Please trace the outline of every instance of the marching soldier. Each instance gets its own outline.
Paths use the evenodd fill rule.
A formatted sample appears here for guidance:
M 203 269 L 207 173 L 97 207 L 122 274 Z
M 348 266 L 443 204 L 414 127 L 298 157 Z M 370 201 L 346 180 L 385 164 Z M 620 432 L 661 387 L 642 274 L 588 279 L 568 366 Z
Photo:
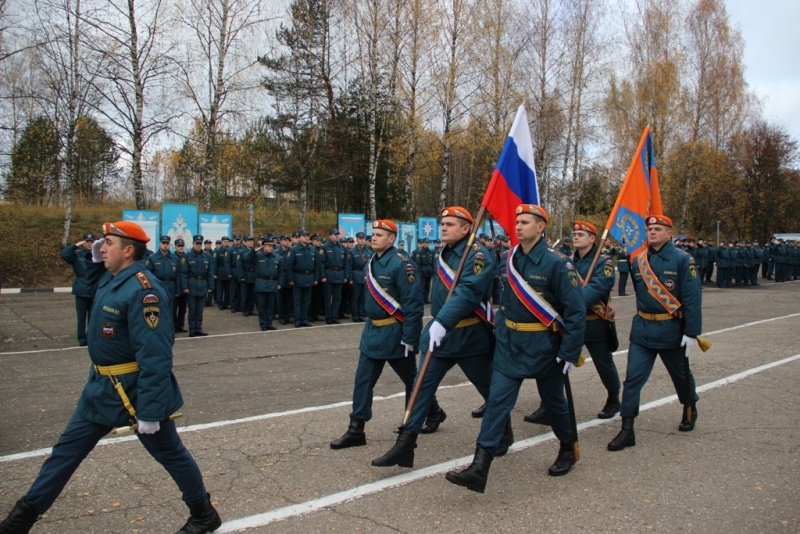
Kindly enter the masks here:
M 91 276 L 98 282 L 87 334 L 91 363 L 89 377 L 73 414 L 29 490 L 0 525 L 0 532 L 14 534 L 27 533 L 41 514 L 46 513 L 85 458 L 102 438 L 117 426 L 135 424 L 136 435 L 149 454 L 166 469 L 179 488 L 191 515 L 178 534 L 202 534 L 217 531 L 222 522 L 207 493 L 199 467 L 183 443 L 170 416 L 183 404 L 182 396 L 172 369 L 172 349 L 174 334 L 170 307 L 171 297 L 144 265 L 148 235 L 132 220 L 104 224 L 104 238 L 94 242 Z
M 213 292 L 213 269 L 210 256 L 203 249 L 203 235 L 195 235 L 193 239 L 193 248 L 186 255 L 185 261 L 183 291 L 187 295 L 189 314 L 189 337 L 209 335 L 202 330 L 203 316 L 205 298 L 209 292 Z
M 374 254 L 369 261 L 366 276 L 370 294 L 366 298 L 366 313 L 368 317 L 362 333 L 359 349 L 360 353 L 354 384 L 352 409 L 348 430 L 342 437 L 330 443 L 331 450 L 366 445 L 365 425 L 372 417 L 373 389 L 387 362 L 409 390 L 416 374 L 415 353 L 418 347 L 424 307 L 415 265 L 394 247 L 397 234 L 397 225 L 391 220 L 376 220 L 372 222 Z
M 633 318 L 621 407 L 622 429 L 606 448 L 611 451 L 618 451 L 636 444 L 634 429 L 634 418 L 639 415 L 640 394 L 651 373 L 656 357 L 660 356 L 671 378 L 680 402 L 691 407 L 691 419 L 687 418 L 686 409 L 678 429 L 685 432 L 693 430 L 697 419 L 695 381 L 685 360 L 690 346 L 701 332 L 702 322 L 702 291 L 694 260 L 691 256 L 676 249 L 672 242 L 672 221 L 664 215 L 654 215 L 646 218 L 648 249 L 637 256 L 632 263 L 632 277 L 635 288 L 637 313 Z
M 405 425 L 400 427 L 396 444 L 384 455 L 372 461 L 372 465 L 382 467 L 391 466 L 412 467 L 417 438 L 420 433 L 433 433 L 447 417 L 435 398 L 436 389 L 448 371 L 457 365 L 474 385 L 484 400 L 488 398 L 492 369 L 491 353 L 493 312 L 490 301 L 494 271 L 494 261 L 486 248 L 478 243 L 467 247 L 473 222 L 471 214 L 461 206 L 445 207 L 441 213 L 441 232 L 445 245 L 440 254 L 437 268 L 439 276 L 433 281 L 431 312 L 434 319 L 427 324 L 420 339 L 420 346 L 429 348 L 431 360 L 409 419 Z M 502 435 L 503 455 L 514 441 L 510 420 L 507 414 Z M 450 298 L 446 298 L 461 258 L 467 256 L 461 276 Z
M 86 233 L 81 241 L 66 247 L 61 251 L 61 258 L 72 266 L 75 276 L 72 287 L 72 293 L 75 297 L 75 303 L 77 319 L 77 337 L 79 346 L 87 346 L 86 326 L 91 312 L 95 289 L 88 284 L 86 278 L 87 264 L 91 262 L 91 251 L 94 241 L 94 236 L 90 233 Z
M 569 408 L 564 392 L 565 382 L 564 375 L 570 372 L 578 361 L 584 338 L 586 308 L 577 273 L 567 258 L 549 248 L 543 236 L 549 217 L 544 209 L 537 205 L 523 204 L 516 208 L 516 233 L 520 244 L 510 252 L 507 264 L 509 283 L 504 289 L 495 327 L 496 342 L 491 387 L 472 465 L 460 471 L 451 471 L 446 474 L 447 481 L 478 492 L 484 493 L 491 463 L 501 446 L 503 433 L 524 379 L 535 378 L 539 394 L 549 416 L 553 430 L 560 443 L 559 454 L 547 473 L 552 476 L 567 475 L 576 461 L 574 443 L 577 438 L 573 433 L 570 421 Z
M 369 261 L 374 253 L 372 249 L 366 246 L 366 236 L 362 231 L 356 234 L 357 245 L 350 250 L 351 262 L 351 278 L 349 282 L 351 289 L 351 309 L 353 322 L 364 322 L 366 315 L 365 303 L 366 273 L 366 268 Z

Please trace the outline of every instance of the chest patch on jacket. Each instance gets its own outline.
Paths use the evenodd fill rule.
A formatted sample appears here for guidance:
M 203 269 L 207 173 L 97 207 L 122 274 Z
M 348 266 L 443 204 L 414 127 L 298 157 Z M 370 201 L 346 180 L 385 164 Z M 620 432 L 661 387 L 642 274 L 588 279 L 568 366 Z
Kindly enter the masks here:
M 109 322 L 104 322 L 101 327 L 101 334 L 104 339 L 111 340 L 116 337 L 116 328 L 114 324 Z

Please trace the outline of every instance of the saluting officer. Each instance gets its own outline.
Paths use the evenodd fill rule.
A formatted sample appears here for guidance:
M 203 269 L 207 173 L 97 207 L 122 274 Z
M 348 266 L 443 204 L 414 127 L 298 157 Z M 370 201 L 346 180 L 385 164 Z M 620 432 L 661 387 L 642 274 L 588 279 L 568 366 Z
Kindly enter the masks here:
M 202 330 L 204 304 L 207 294 L 213 291 L 213 270 L 211 258 L 203 249 L 203 235 L 194 235 L 193 240 L 193 248 L 186 255 L 185 261 L 183 290 L 188 298 L 189 320 L 189 337 L 209 335 Z
M 491 463 L 502 446 L 502 439 L 509 415 L 515 404 L 524 378 L 535 378 L 540 397 L 549 415 L 553 430 L 560 443 L 559 455 L 547 473 L 553 477 L 567 474 L 576 461 L 574 443 L 577 437 L 573 435 L 564 387 L 564 375 L 572 370 L 579 357 L 584 338 L 586 308 L 577 273 L 567 257 L 549 248 L 542 236 L 548 221 L 547 212 L 539 206 L 524 204 L 517 206 L 515 230 L 519 243 L 509 254 L 507 266 L 509 281 L 502 294 L 502 305 L 496 317 L 496 341 L 490 392 L 472 465 L 460 471 L 451 471 L 446 474 L 447 481 L 478 492 L 484 492 Z
M 342 295 L 342 286 L 347 283 L 350 276 L 347 262 L 347 250 L 339 241 L 339 228 L 330 228 L 328 241 L 318 250 L 321 275 L 321 281 L 324 285 L 324 311 L 327 324 L 340 324 L 338 317 Z
M 364 322 L 366 315 L 365 303 L 366 271 L 367 264 L 374 253 L 373 249 L 366 246 L 366 236 L 364 232 L 357 232 L 356 237 L 357 245 L 350 250 L 351 262 L 351 277 L 350 281 L 351 289 L 351 309 L 353 322 Z
M 690 373 L 688 379 L 692 393 L 687 397 L 685 355 L 700 333 L 702 326 L 702 292 L 694 258 L 676 248 L 672 241 L 672 221 L 664 215 L 652 215 L 646 219 L 648 249 L 632 259 L 632 277 L 635 288 L 637 313 L 633 318 L 621 407 L 622 429 L 606 448 L 611 451 L 618 451 L 635 444 L 634 419 L 639 414 L 640 394 L 651 373 L 657 356 L 661 358 L 671 378 L 680 402 L 691 406 L 692 418 L 687 420 L 685 409 L 679 431 L 690 431 L 694 429 L 697 413 L 695 406 L 697 399 L 694 377 Z
M 311 300 L 311 289 L 318 284 L 318 267 L 316 250 L 309 243 L 309 238 L 307 230 L 298 230 L 298 243 L 288 251 L 285 258 L 286 264 L 286 280 L 293 289 L 294 313 L 295 328 L 311 326 L 308 320 L 309 316 L 309 308 Z
M 46 513 L 82 462 L 100 440 L 115 427 L 137 424 L 136 435 L 149 454 L 165 468 L 179 488 L 191 515 L 178 534 L 202 534 L 212 532 L 221 527 L 221 519 L 210 501 L 199 467 L 183 443 L 170 416 L 182 406 L 183 398 L 172 370 L 174 334 L 170 307 L 171 298 L 162 285 L 145 267 L 144 262 L 149 238 L 142 228 L 131 220 L 103 224 L 104 238 L 95 242 L 89 276 L 98 283 L 88 330 L 88 347 L 91 363 L 89 377 L 73 414 L 29 490 L 0 525 L 0 532 L 11 534 L 27 533 L 41 514 Z
M 275 313 L 276 295 L 281 286 L 281 257 L 274 252 L 274 242 L 268 239 L 263 241 L 262 245 L 256 254 L 255 289 L 260 331 L 276 330 L 273 321 Z
M 439 258 L 438 277 L 433 281 L 431 312 L 434 319 L 427 324 L 421 336 L 420 345 L 431 351 L 429 367 L 423 379 L 419 394 L 407 423 L 400 427 L 396 443 L 386 454 L 372 461 L 373 466 L 393 466 L 412 467 L 418 434 L 434 432 L 447 417 L 435 398 L 436 389 L 448 371 L 457 364 L 484 399 L 488 399 L 492 365 L 491 357 L 493 312 L 490 301 L 494 271 L 494 261 L 487 249 L 479 243 L 467 247 L 473 222 L 471 214 L 462 206 L 445 207 L 441 213 L 441 231 L 444 245 Z M 459 279 L 451 296 L 447 298 L 457 268 L 463 256 L 467 258 Z M 503 439 L 505 450 L 514 442 L 509 418 L 507 418 Z
M 394 246 L 397 235 L 397 226 L 392 220 L 373 220 L 373 246 L 374 254 L 369 261 L 366 275 L 370 293 L 366 298 L 366 313 L 368 317 L 362 333 L 359 348 L 360 355 L 355 376 L 352 408 L 348 430 L 342 437 L 330 443 L 332 450 L 366 445 L 365 423 L 372 418 L 372 404 L 374 387 L 387 361 L 409 391 L 416 373 L 415 351 L 419 345 L 424 305 L 415 265 Z
M 91 249 L 94 242 L 94 236 L 90 233 L 85 233 L 81 241 L 67 246 L 61 252 L 61 258 L 72 266 L 75 276 L 72 287 L 72 293 L 75 297 L 75 303 L 77 319 L 77 338 L 80 346 L 87 346 L 87 340 L 86 327 L 91 311 L 94 294 L 96 288 L 87 283 L 86 276 L 87 264 L 91 262 Z

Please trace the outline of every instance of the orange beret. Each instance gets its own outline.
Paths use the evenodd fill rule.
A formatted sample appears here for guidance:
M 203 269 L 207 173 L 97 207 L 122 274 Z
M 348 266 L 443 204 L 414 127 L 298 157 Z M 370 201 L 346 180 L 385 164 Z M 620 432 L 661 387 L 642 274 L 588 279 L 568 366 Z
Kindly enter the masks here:
M 443 217 L 447 216 L 456 217 L 466 221 L 471 224 L 473 223 L 473 219 L 471 214 L 464 208 L 459 206 L 444 207 L 440 215 Z
M 375 220 L 372 224 L 372 229 L 381 229 L 397 234 L 398 232 L 397 225 L 393 221 L 389 220 Z
M 544 208 L 540 206 L 532 204 L 519 204 L 516 209 L 516 214 L 531 214 L 540 218 L 546 223 L 548 222 L 548 215 Z
M 579 221 L 575 220 L 573 224 L 573 230 L 581 230 L 592 233 L 596 236 L 597 232 L 596 227 L 592 224 L 588 222 L 584 221 Z
M 662 225 L 671 228 L 673 225 L 671 219 L 663 215 L 652 215 L 647 218 L 646 226 L 655 225 Z
M 150 239 L 142 228 L 136 223 L 132 221 L 119 221 L 112 223 L 106 221 L 103 225 L 103 235 L 112 235 L 130 239 L 144 243 L 148 243 Z

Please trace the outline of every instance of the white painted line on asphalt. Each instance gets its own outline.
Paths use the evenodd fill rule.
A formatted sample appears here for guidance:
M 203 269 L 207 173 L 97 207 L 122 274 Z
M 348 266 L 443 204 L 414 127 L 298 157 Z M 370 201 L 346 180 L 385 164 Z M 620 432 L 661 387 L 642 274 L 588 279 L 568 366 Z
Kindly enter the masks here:
M 412 471 L 309 501 L 238 519 L 224 523 L 217 532 L 223 533 L 239 531 L 268 525 L 272 523 L 303 515 L 341 504 L 450 471 L 455 468 L 469 464 L 474 456 L 470 455 L 413 471 Z M 747 370 L 697 387 L 697 392 L 703 392 L 734 383 L 753 375 L 800 359 L 800 353 L 790 357 Z M 550 432 L 512 444 L 510 452 L 518 452 L 555 439 L 554 433 Z M 640 407 L 640 412 L 657 408 L 677 401 L 677 395 L 671 395 L 645 404 Z M 612 419 L 594 419 L 577 425 L 580 431 L 618 420 L 618 416 Z M 453 491 L 465 491 L 460 489 Z
M 179 433 L 186 433 L 239 424 L 247 423 L 299 414 L 326 410 L 349 406 L 352 401 L 343 401 L 326 405 L 306 407 L 282 412 L 275 412 L 231 420 L 216 421 L 216 422 L 178 427 Z M 47 448 L 0 456 L 0 463 L 9 462 L 31 458 L 44 456 L 50 453 L 51 448 Z M 706 333 L 702 336 L 709 336 L 774 321 L 800 316 L 800 312 L 789 315 L 761 320 Z M 107 438 L 100 441 L 97 445 L 110 445 L 135 440 L 136 436 L 125 436 L 116 438 Z M 374 402 L 397 398 L 405 395 L 404 391 L 390 395 L 374 397 Z M 468 386 L 470 382 L 464 382 L 458 384 L 446 386 L 440 386 L 439 389 L 447 389 Z M 622 350 L 614 353 L 614 355 L 620 355 L 627 354 L 628 350 Z M 592 360 L 588 357 L 586 363 Z

